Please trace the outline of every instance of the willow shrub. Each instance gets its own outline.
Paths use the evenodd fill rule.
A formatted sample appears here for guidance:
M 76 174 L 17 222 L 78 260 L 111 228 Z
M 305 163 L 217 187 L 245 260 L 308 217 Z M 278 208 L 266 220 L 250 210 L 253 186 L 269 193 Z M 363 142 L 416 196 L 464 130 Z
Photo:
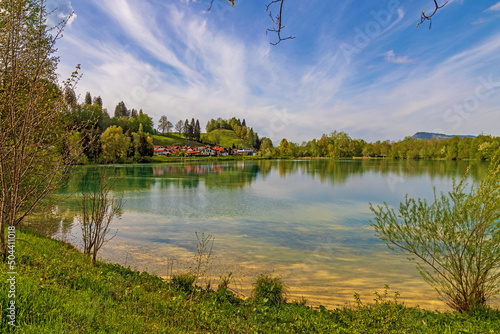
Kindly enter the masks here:
M 412 260 L 416 261 L 418 270 L 423 277 L 439 294 L 442 299 L 452 308 L 460 312 L 469 311 L 485 304 L 490 297 L 498 292 L 500 276 L 500 166 L 497 158 L 490 166 L 487 173 L 478 184 L 473 184 L 469 187 L 466 181 L 467 172 L 459 183 L 454 182 L 451 192 L 436 194 L 435 190 L 434 201 L 430 204 L 424 199 L 405 198 L 397 212 L 386 204 L 375 207 L 370 204 L 370 208 L 375 214 L 375 219 L 371 223 L 378 237 L 387 243 L 391 250 L 398 249 Z
M 255 301 L 261 302 L 266 305 L 272 307 L 282 305 L 286 302 L 286 296 L 288 289 L 287 285 L 283 281 L 281 277 L 273 277 L 269 274 L 260 274 L 253 286 L 253 297 Z

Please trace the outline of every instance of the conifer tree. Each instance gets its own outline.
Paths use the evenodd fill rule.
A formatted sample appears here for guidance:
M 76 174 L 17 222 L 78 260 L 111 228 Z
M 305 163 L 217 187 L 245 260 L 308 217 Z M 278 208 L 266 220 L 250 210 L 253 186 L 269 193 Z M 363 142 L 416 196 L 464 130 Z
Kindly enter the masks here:
M 124 102 L 122 101 L 120 102 L 119 102 L 115 108 L 115 110 L 114 117 L 118 117 L 116 118 L 123 117 L 129 117 L 130 115 L 130 113 L 127 108 Z
M 85 104 L 88 105 L 92 105 L 92 100 L 91 93 L 89 92 L 87 92 L 85 98 Z
M 101 96 L 98 96 L 93 98 L 93 104 L 102 108 L 103 104 Z
M 194 131 L 194 138 L 198 141 L 200 141 L 201 137 L 201 130 L 199 122 L 199 120 L 197 119 L 195 124 Z

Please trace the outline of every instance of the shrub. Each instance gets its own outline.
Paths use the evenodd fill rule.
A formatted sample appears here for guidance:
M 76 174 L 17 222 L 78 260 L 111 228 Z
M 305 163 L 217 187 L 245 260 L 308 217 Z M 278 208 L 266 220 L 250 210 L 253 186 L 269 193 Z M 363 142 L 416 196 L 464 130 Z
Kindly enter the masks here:
M 398 248 L 412 260 L 416 260 L 418 269 L 423 277 L 439 294 L 448 305 L 459 312 L 469 311 L 485 304 L 489 297 L 498 292 L 500 279 L 500 167 L 497 160 L 491 163 L 487 174 L 483 177 L 479 185 L 472 185 L 468 192 L 465 177 L 458 184 L 454 182 L 452 190 L 447 194 L 441 193 L 440 198 L 435 194 L 434 202 L 429 205 L 425 199 L 414 199 L 406 197 L 405 202 L 401 203 L 398 214 L 386 204 L 375 208 L 370 204 L 371 209 L 376 215 L 375 220 L 372 224 L 378 237 L 385 241 L 390 249 Z
M 177 291 L 181 291 L 186 293 L 190 293 L 192 292 L 194 287 L 193 285 L 196 279 L 195 275 L 189 272 L 186 273 L 176 274 L 172 276 L 171 283 L 172 287 Z
M 269 306 L 276 306 L 281 305 L 285 303 L 285 297 L 287 293 L 287 287 L 283 281 L 281 277 L 273 277 L 268 274 L 262 274 L 258 276 L 256 283 L 254 283 L 253 297 L 255 301 L 261 302 Z
M 232 272 L 231 272 L 226 276 L 220 276 L 220 283 L 219 283 L 217 291 L 221 291 L 228 290 L 230 282 L 232 278 Z

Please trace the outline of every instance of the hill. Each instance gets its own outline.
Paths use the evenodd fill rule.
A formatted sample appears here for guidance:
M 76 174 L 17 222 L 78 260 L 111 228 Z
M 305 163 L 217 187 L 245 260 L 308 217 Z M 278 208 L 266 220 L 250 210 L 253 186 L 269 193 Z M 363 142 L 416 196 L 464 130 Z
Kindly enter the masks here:
M 471 138 L 475 138 L 475 136 L 467 135 L 449 135 L 437 133 L 423 132 L 418 132 L 411 137 L 413 139 L 420 139 L 429 140 L 433 138 L 440 139 L 449 139 L 454 137 L 467 138 L 465 137 Z
M 207 133 L 202 133 L 201 138 L 202 142 L 214 145 L 216 144 L 225 147 L 233 147 L 233 143 L 236 148 L 248 148 L 253 146 L 246 141 L 242 139 L 236 134 L 234 130 L 221 129 L 217 129 Z
M 186 139 L 183 135 L 178 135 L 177 133 L 173 133 L 162 135 L 152 135 L 154 145 L 158 145 L 167 146 L 171 145 L 188 146 L 216 145 L 218 145 L 225 147 L 233 147 L 239 148 L 252 147 L 252 145 L 238 136 L 233 130 L 222 129 L 218 129 L 210 132 L 201 134 L 201 143 L 199 142 Z
M 169 145 L 190 146 L 198 146 L 202 145 L 201 143 L 194 141 L 189 140 L 184 137 L 183 135 L 179 135 L 176 133 L 169 133 L 171 134 L 159 135 L 150 135 L 152 136 L 154 145 L 171 146 Z

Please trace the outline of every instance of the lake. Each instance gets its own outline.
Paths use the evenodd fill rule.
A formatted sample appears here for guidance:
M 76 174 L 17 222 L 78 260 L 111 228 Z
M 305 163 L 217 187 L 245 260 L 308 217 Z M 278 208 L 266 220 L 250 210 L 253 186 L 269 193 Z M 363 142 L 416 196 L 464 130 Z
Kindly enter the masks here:
M 210 276 L 215 279 L 232 271 L 234 279 L 230 286 L 244 296 L 250 296 L 252 284 L 259 273 L 271 273 L 282 276 L 290 289 L 289 299 L 307 298 L 309 304 L 333 307 L 354 303 L 353 294 L 357 291 L 364 302 L 372 302 L 374 291 L 382 291 L 386 284 L 391 287 L 390 293 L 398 290 L 406 303 L 432 309 L 447 309 L 433 290 L 423 281 L 414 266 L 402 255 L 388 250 L 387 246 L 376 237 L 369 221 L 374 217 L 368 203 L 398 206 L 406 195 L 433 199 L 433 186 L 439 191 L 450 191 L 453 178 L 461 179 L 468 163 L 449 161 L 334 160 L 258 160 L 244 161 L 185 163 L 106 166 L 97 167 L 112 174 L 113 193 L 123 195 L 124 209 L 121 218 L 112 222 L 114 238 L 100 250 L 100 258 L 168 278 L 173 273 L 185 271 L 194 264 L 197 242 L 196 233 L 215 237 Z M 76 218 L 77 208 L 75 194 L 92 171 L 92 166 L 75 168 L 59 196 L 70 197 L 58 205 L 53 216 L 43 218 L 46 233 L 81 246 L 81 232 Z M 487 168 L 487 164 L 478 164 L 471 169 L 469 179 L 477 179 Z M 29 224 L 40 227 L 35 218 Z

